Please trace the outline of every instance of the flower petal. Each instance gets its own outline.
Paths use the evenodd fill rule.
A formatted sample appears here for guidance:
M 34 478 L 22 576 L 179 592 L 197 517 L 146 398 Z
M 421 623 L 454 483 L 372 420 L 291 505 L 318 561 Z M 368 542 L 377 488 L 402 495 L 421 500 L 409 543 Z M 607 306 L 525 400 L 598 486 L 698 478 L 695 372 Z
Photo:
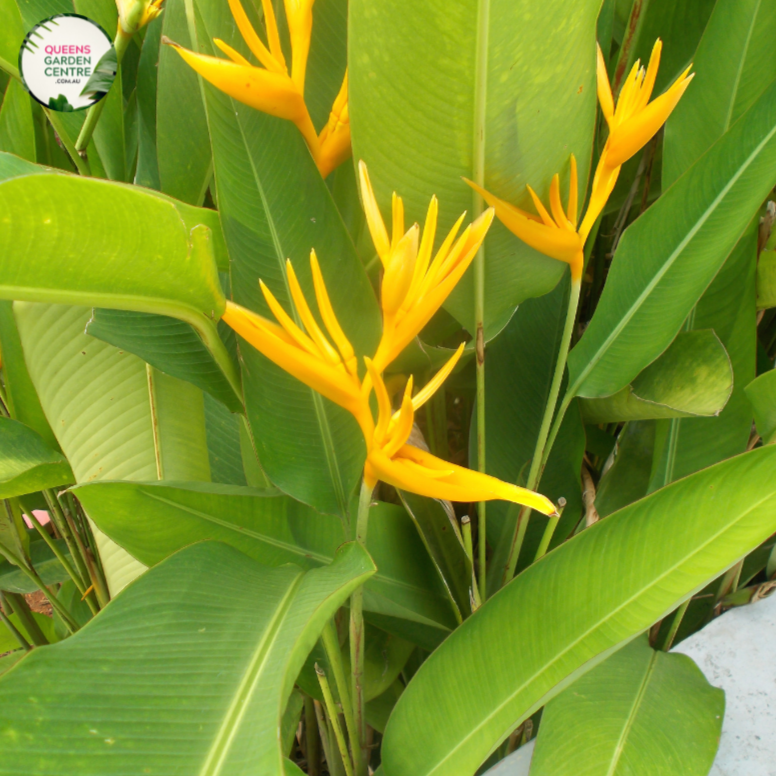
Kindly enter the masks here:
M 604 59 L 600 46 L 597 43 L 597 88 L 599 101 L 604 116 L 610 125 L 614 115 L 614 101 Z
M 391 245 L 386 228 L 378 207 L 365 162 L 361 160 L 358 165 L 360 182 L 361 195 L 367 223 L 376 251 L 384 263 L 390 251 Z

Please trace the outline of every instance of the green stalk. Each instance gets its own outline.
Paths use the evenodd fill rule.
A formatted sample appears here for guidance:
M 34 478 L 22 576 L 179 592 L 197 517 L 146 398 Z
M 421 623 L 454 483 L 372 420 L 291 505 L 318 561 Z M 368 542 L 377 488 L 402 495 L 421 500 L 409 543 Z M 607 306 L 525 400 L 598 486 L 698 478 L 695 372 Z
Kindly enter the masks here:
M 549 433 L 558 400 L 567 360 L 579 302 L 581 287 L 581 279 L 572 279 L 568 308 L 557 359 L 549 394 L 546 404 L 526 485 L 528 489 L 533 490 L 537 487 L 559 427 L 570 401 L 567 394 L 558 410 L 553 429 L 553 433 Z M 524 505 L 520 511 L 513 536 L 504 575 L 502 579 L 502 586 L 510 581 L 514 574 L 532 510 Z
M 11 610 L 17 617 L 29 636 L 35 646 L 44 646 L 49 644 L 49 642 L 36 622 L 26 601 L 22 595 L 8 592 L 4 592 L 2 602 L 3 608 Z
M 339 715 L 325 673 L 316 662 L 315 669 L 324 699 L 325 704 L 339 752 L 346 772 L 346 776 L 354 776 L 353 769 L 342 729 L 339 720 Z
M 548 522 L 536 553 L 534 560 L 535 563 L 546 554 L 548 548 L 566 505 L 566 499 L 560 498 L 558 502 L 558 515 L 548 517 Z
M 662 647 L 662 651 L 670 651 L 677 633 L 690 603 L 691 599 L 689 597 L 676 611 L 669 631 L 665 639 Z
M 356 768 L 360 753 L 359 747 L 355 745 L 359 738 L 359 733 L 353 710 L 348 683 L 345 671 L 336 630 L 332 621 L 328 621 L 322 633 L 322 639 L 327 656 L 333 672 L 351 745 L 353 761 Z
M 84 560 L 81 555 L 79 547 L 72 533 L 70 526 L 67 521 L 61 505 L 55 493 L 51 489 L 47 489 L 42 492 L 49 508 L 49 513 L 52 521 L 65 541 L 72 557 L 76 565 L 77 570 L 84 582 L 90 578 Z
M 83 125 L 81 131 L 75 144 L 76 151 L 80 153 L 86 150 L 99 120 L 108 96 L 106 94 L 103 98 L 89 108 Z M 120 66 L 124 54 L 132 39 L 132 34 L 124 32 L 119 24 L 114 43 L 117 60 L 117 66 Z
M 478 2 L 478 12 L 475 63 L 475 84 L 472 161 L 472 180 L 482 188 L 485 184 L 485 140 L 487 97 L 489 26 L 490 2 Z M 484 326 L 485 288 L 485 263 L 484 246 L 481 245 L 474 260 L 474 309 L 475 319 L 477 450 L 478 471 L 485 473 L 486 467 L 485 359 Z M 478 545 L 480 598 L 484 604 L 487 594 L 487 535 L 486 502 L 479 502 L 478 507 Z M 477 219 L 484 210 L 484 203 L 480 194 L 473 190 L 472 209 L 473 219 Z
M 67 610 L 57 598 L 50 591 L 33 568 L 27 566 L 25 560 L 16 556 L 7 547 L 0 547 L 0 555 L 5 555 L 9 562 L 18 567 L 22 573 L 30 579 L 44 594 L 54 610 L 59 614 L 71 634 L 75 632 L 80 628 Z
M 84 582 L 58 547 L 56 543 L 37 519 L 33 512 L 29 512 L 25 511 L 24 514 L 41 537 L 46 543 L 60 562 L 82 596 L 86 601 L 93 614 L 96 614 L 98 610 L 91 597 L 86 595 L 86 587 Z
M 363 600 L 363 586 L 359 586 L 351 596 L 350 613 L 351 696 L 357 737 L 352 748 L 360 751 L 356 759 L 356 776 L 366 776 L 369 756 L 366 740 L 366 722 L 364 704 L 363 679 L 365 647 L 364 641 Z M 366 550 L 368 517 L 373 489 L 362 482 L 359 501 L 356 525 L 356 541 Z
M 332 752 L 330 748 L 330 741 L 327 722 L 325 718 L 321 704 L 317 700 L 313 700 L 314 709 L 318 726 L 320 739 L 326 761 L 328 765 L 330 773 L 334 772 L 336 768 L 335 760 L 332 756 Z
M 307 762 L 307 772 L 308 776 L 320 776 L 320 748 L 321 742 L 320 735 L 316 718 L 314 702 L 312 698 L 305 694 L 304 699 L 305 729 L 305 754 Z

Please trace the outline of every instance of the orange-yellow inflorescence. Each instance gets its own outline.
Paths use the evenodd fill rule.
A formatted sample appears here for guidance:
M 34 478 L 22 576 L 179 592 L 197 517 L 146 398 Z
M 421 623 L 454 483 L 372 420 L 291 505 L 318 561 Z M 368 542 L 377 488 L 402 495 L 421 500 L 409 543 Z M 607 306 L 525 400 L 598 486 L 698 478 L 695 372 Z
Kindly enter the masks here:
M 195 53 L 166 39 L 192 68 L 217 88 L 241 102 L 263 112 L 293 122 L 302 134 L 323 178 L 350 156 L 351 150 L 346 71 L 340 91 L 334 102 L 328 122 L 319 135 L 316 131 L 304 99 L 306 69 L 313 23 L 312 10 L 314 0 L 284 0 L 292 53 L 290 74 L 281 46 L 277 23 L 271 0 L 261 0 L 267 34 L 266 46 L 251 25 L 240 0 L 229 0 L 230 9 L 246 45 L 263 67 L 256 67 L 240 53 L 220 39 L 214 39 L 214 43 L 229 59 L 225 59 Z
M 623 164 L 645 146 L 665 122 L 677 104 L 692 79 L 689 66 L 665 93 L 650 102 L 659 66 L 662 43 L 657 39 L 646 70 L 636 62 L 625 82 L 615 105 L 602 52 L 598 47 L 597 60 L 597 78 L 599 102 L 610 131 L 594 175 L 588 206 L 581 224 L 577 226 L 578 177 L 575 158 L 571 156 L 570 190 L 568 207 L 565 213 L 560 200 L 558 174 L 554 176 L 550 189 L 550 214 L 532 190 L 528 187 L 539 216 L 528 213 L 500 199 L 476 184 L 466 181 L 494 208 L 498 217 L 506 227 L 527 244 L 545 254 L 570 265 L 572 280 L 580 282 L 584 263 L 583 245 L 613 190 Z
M 434 498 L 469 502 L 503 499 L 528 506 L 545 514 L 555 514 L 554 504 L 542 495 L 447 462 L 408 443 L 414 422 L 414 413 L 435 393 L 456 365 L 464 350 L 463 344 L 423 389 L 413 396 L 413 380 L 408 380 L 399 410 L 394 412 L 382 372 L 438 310 L 473 259 L 494 216 L 489 209 L 456 239 L 462 216 L 432 258 L 437 212 L 436 198 L 432 199 L 422 237 L 417 223 L 405 231 L 402 200 L 394 195 L 392 233 L 390 239 L 371 188 L 365 164 L 359 164 L 362 193 L 369 227 L 384 269 L 381 299 L 384 332 L 374 358 L 364 358 L 366 374 L 360 379 L 355 352 L 335 315 L 314 250 L 311 254 L 311 267 L 318 312 L 324 325 L 321 329 L 301 289 L 291 263 L 287 261 L 287 278 L 296 315 L 301 324 L 297 324 L 262 282 L 261 287 L 275 322 L 228 301 L 223 320 L 259 351 L 294 377 L 350 412 L 358 422 L 365 440 L 367 453 L 363 478 L 370 489 L 380 480 L 401 489 Z M 375 390 L 379 415 L 375 421 L 370 406 L 371 390 Z

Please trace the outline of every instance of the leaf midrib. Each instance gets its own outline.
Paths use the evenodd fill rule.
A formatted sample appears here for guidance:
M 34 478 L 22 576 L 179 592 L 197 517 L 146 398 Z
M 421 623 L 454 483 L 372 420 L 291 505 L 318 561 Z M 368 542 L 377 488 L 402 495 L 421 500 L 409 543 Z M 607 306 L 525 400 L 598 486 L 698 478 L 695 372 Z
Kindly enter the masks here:
M 727 524 L 675 564 L 658 576 L 600 619 L 538 670 L 524 681 L 521 685 L 487 715 L 476 727 L 472 728 L 446 756 L 426 774 L 430 776 L 438 772 L 439 768 L 449 761 L 468 741 L 492 719 L 496 716 L 539 676 L 550 668 L 593 633 L 653 588 L 668 576 L 702 552 L 711 544 L 733 528 L 748 515 L 776 494 L 775 489 L 739 515 L 737 519 Z
M 248 710 L 250 698 L 261 676 L 266 660 L 279 633 L 283 622 L 293 602 L 294 595 L 300 586 L 304 577 L 304 572 L 300 571 L 278 605 L 269 624 L 256 647 L 246 670 L 226 711 L 225 716 L 206 755 L 206 759 L 198 776 L 218 776 L 221 772 L 241 722 Z
M 567 396 L 576 396 L 581 386 L 608 351 L 610 347 L 630 322 L 687 246 L 694 238 L 730 192 L 733 187 L 748 169 L 764 148 L 776 134 L 776 124 L 766 135 L 719 193 L 670 255 L 659 270 L 595 352 L 567 392 Z

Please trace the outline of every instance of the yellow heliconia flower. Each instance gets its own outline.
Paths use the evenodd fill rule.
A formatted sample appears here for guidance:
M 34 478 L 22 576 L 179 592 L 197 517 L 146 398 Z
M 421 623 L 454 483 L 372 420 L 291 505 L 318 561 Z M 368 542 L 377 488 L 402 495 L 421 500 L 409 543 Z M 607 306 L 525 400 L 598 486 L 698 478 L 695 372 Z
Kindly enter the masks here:
M 432 396 L 452 370 L 463 351 L 463 343 L 453 356 L 426 388 L 415 397 L 411 396 L 413 384 L 412 378 L 408 381 L 399 411 L 393 414 L 389 396 L 382 378 L 372 361 L 365 359 L 378 401 L 379 416 L 371 444 L 367 445 L 368 449 L 363 478 L 368 488 L 373 488 L 379 480 L 399 489 L 436 499 L 464 502 L 478 502 L 499 499 L 528 506 L 546 515 L 556 515 L 557 511 L 551 501 L 542 495 L 487 475 L 452 464 L 407 443 L 414 424 L 414 412 Z
M 365 162 L 359 161 L 359 173 L 362 199 L 368 227 L 384 271 L 381 293 L 381 303 L 383 318 L 383 332 L 380 344 L 374 358 L 375 369 L 380 373 L 393 361 L 431 319 L 447 298 L 472 262 L 493 220 L 494 210 L 488 209 L 456 238 L 466 213 L 461 215 L 431 260 L 438 216 L 438 200 L 432 197 L 428 210 L 422 236 L 418 224 L 414 224 L 405 233 L 403 200 L 394 193 L 392 203 L 392 231 L 390 239 L 376 201 Z
M 196 53 L 182 47 L 165 38 L 163 42 L 173 46 L 187 63 L 206 80 L 233 98 L 260 111 L 293 122 L 301 132 L 323 178 L 350 156 L 350 128 L 347 103 L 347 72 L 333 106 L 330 120 L 318 136 L 304 99 L 305 76 L 312 29 L 312 8 L 314 0 L 284 0 L 292 52 L 291 70 L 290 74 L 282 51 L 276 18 L 271 0 L 262 0 L 268 43 L 267 47 L 251 25 L 240 0 L 228 0 L 232 14 L 245 43 L 263 67 L 254 66 L 236 50 L 221 40 L 214 39 L 215 45 L 228 56 L 228 60 Z
M 550 188 L 550 199 L 551 213 L 548 212 L 537 195 L 531 187 L 527 187 L 540 217 L 536 217 L 496 197 L 472 181 L 464 179 L 467 184 L 480 194 L 487 203 L 494 208 L 497 216 L 502 223 L 525 243 L 546 255 L 569 264 L 571 268 L 572 279 L 577 280 L 581 278 L 584 263 L 584 238 L 577 232 L 578 178 L 576 160 L 572 153 L 570 160 L 570 175 L 569 198 L 567 210 L 563 209 L 560 194 L 560 183 L 558 173 L 553 177 Z
M 550 187 L 550 213 L 529 185 L 528 189 L 540 216 L 534 216 L 498 198 L 473 182 L 463 179 L 495 209 L 499 220 L 522 241 L 546 255 L 569 264 L 573 281 L 580 281 L 584 263 L 584 243 L 613 190 L 623 164 L 641 149 L 658 131 L 673 110 L 692 79 L 689 66 L 664 94 L 649 103 L 659 66 L 662 43 L 657 39 L 646 71 L 636 62 L 622 89 L 615 107 L 603 56 L 599 46 L 597 57 L 597 80 L 599 101 L 608 124 L 610 133 L 595 171 L 589 203 L 581 225 L 577 226 L 578 178 L 575 157 L 571 155 L 570 187 L 568 207 L 564 213 L 560 197 L 559 176 L 555 174 Z
M 270 360 L 311 388 L 350 412 L 358 422 L 366 442 L 367 454 L 364 471 L 365 483 L 373 489 L 378 479 L 403 490 L 434 498 L 467 502 L 501 499 L 527 505 L 545 514 L 555 514 L 555 508 L 550 500 L 540 495 L 489 476 L 448 463 L 407 443 L 413 427 L 415 411 L 425 403 L 442 384 L 459 360 L 464 348 L 463 344 L 428 384 L 414 398 L 412 377 L 407 383 L 400 410 L 394 413 L 383 378 L 372 359 L 366 358 L 367 375 L 363 384 L 359 378 L 355 354 L 334 313 L 314 250 L 311 254 L 311 265 L 318 310 L 328 335 L 321 330 L 302 292 L 290 261 L 286 264 L 288 282 L 299 325 L 293 320 L 263 283 L 261 288 L 277 323 L 228 301 L 223 319 L 233 329 Z M 374 422 L 369 401 L 372 386 L 376 391 L 379 418 Z
M 635 63 L 621 90 L 615 105 L 602 51 L 597 46 L 597 86 L 599 102 L 610 133 L 600 158 L 594 177 L 589 205 L 580 231 L 586 236 L 602 211 L 616 183 L 622 165 L 644 147 L 660 129 L 678 103 L 694 76 L 688 67 L 663 94 L 650 102 L 659 66 L 663 43 L 658 38 L 654 45 L 647 69 L 642 68 L 639 60 Z
M 157 17 L 161 12 L 161 7 L 163 0 L 122 0 L 116 0 L 116 3 L 119 15 L 119 26 L 122 32 L 127 35 L 131 35 Z

